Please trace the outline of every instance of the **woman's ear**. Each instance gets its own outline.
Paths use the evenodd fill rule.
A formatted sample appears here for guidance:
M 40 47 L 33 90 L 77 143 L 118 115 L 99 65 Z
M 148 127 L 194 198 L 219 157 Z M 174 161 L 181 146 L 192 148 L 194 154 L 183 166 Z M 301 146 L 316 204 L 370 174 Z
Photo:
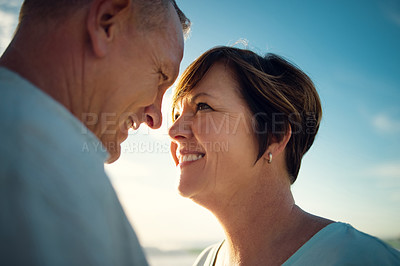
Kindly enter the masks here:
M 122 25 L 126 19 L 126 16 L 130 14 L 131 10 L 131 0 L 94 0 L 90 5 L 87 20 L 87 29 L 91 43 L 92 49 L 96 57 L 104 57 L 109 51 L 110 45 L 116 36 L 118 27 Z
M 273 158 L 278 156 L 282 153 L 283 153 L 291 137 L 292 133 L 291 127 L 289 123 L 288 125 L 288 128 L 285 134 L 280 141 L 276 141 L 269 145 L 269 146 L 262 157 L 268 161 L 268 163 L 271 163 Z

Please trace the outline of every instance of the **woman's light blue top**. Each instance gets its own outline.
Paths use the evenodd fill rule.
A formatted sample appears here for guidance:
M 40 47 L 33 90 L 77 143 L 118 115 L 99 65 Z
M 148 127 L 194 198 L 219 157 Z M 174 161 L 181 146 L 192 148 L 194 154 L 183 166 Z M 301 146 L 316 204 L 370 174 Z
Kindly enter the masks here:
M 357 265 L 376 265 L 383 266 L 387 265 L 400 266 L 400 252 L 391 247 L 379 239 L 359 231 L 348 224 L 338 222 L 330 224 L 321 230 L 316 234 L 291 256 L 282 266 L 291 266 L 320 265 L 328 266 Z M 221 244 L 216 244 L 207 248 L 202 252 L 193 265 L 196 266 L 210 266 L 215 265 L 215 260 Z

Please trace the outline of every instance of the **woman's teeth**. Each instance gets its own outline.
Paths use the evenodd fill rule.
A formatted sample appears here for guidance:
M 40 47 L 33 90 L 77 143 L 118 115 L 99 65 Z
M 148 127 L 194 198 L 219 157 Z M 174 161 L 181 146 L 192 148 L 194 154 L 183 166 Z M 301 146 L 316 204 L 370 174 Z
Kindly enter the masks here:
M 200 159 L 205 156 L 201 154 L 190 154 L 188 155 L 182 155 L 180 162 L 180 163 L 182 162 L 195 161 Z
M 126 122 L 126 127 L 129 129 L 133 127 L 134 123 L 131 119 L 128 119 Z
M 136 130 L 139 128 L 139 124 L 135 121 L 131 119 L 129 119 L 126 121 L 126 125 L 127 129 L 133 128 L 131 129 Z
M 136 130 L 139 128 L 140 124 L 139 124 L 135 121 L 133 121 L 132 123 L 132 127 L 135 131 Z

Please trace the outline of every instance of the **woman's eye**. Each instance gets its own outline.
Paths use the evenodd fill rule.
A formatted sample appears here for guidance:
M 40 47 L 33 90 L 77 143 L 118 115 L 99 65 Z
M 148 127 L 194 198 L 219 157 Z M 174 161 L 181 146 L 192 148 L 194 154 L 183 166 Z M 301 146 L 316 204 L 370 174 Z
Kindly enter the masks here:
M 197 106 L 197 111 L 206 110 L 210 109 L 211 111 L 212 109 L 208 104 L 204 103 L 198 103 Z
M 174 116 L 174 121 L 176 121 L 180 116 L 179 112 L 178 114 L 177 112 Z

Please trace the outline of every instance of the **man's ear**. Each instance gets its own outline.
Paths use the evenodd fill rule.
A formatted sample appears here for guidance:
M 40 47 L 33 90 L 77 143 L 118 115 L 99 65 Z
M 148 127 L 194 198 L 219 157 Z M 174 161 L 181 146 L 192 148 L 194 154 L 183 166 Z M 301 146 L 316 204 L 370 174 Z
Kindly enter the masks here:
M 270 157 L 269 153 L 270 153 L 275 157 L 277 156 L 285 150 L 286 146 L 290 139 L 292 134 L 292 132 L 290 124 L 288 124 L 288 130 L 280 141 L 276 141 L 269 145 L 269 146 L 263 156 L 263 158 L 267 160 L 267 161 L 271 160 Z
M 107 54 L 109 47 L 118 31 L 118 28 L 126 17 L 131 13 L 131 0 L 94 0 L 90 5 L 87 20 L 87 28 L 93 51 L 96 57 L 103 57 Z

